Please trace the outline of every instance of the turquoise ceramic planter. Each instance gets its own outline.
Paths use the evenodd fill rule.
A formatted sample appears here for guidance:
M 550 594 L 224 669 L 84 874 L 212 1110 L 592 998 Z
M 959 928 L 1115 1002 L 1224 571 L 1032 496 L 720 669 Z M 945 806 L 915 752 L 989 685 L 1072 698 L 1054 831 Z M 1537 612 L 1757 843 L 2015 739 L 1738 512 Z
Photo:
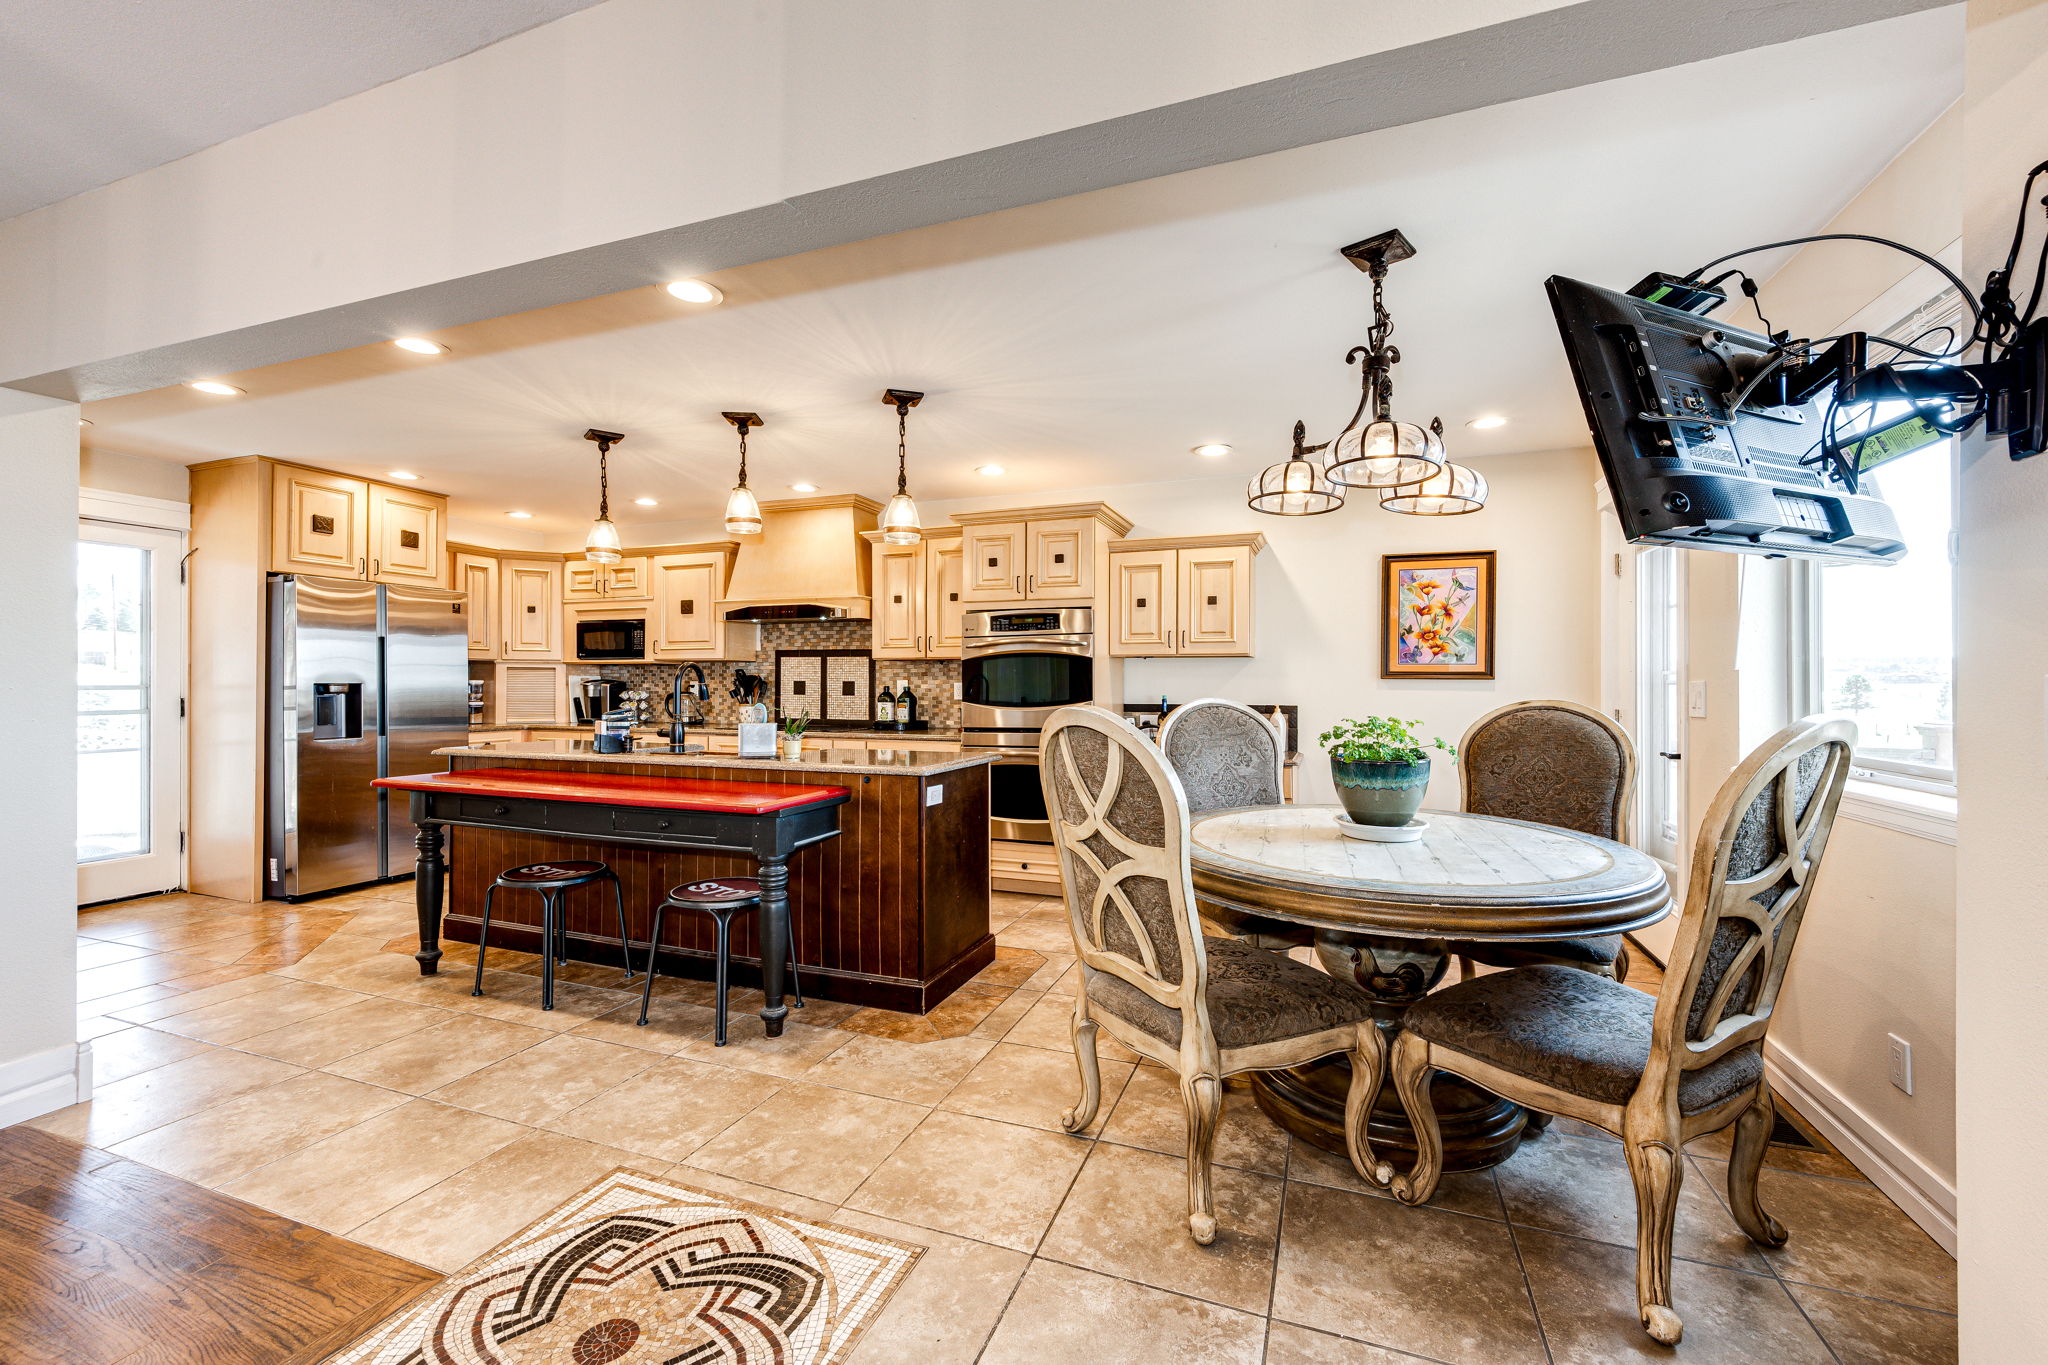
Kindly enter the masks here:
M 1341 802 L 1349 815 L 1358 824 L 1397 827 L 1413 821 L 1423 802 L 1432 769 L 1427 757 L 1417 762 L 1355 762 L 1331 758 L 1332 774 Z

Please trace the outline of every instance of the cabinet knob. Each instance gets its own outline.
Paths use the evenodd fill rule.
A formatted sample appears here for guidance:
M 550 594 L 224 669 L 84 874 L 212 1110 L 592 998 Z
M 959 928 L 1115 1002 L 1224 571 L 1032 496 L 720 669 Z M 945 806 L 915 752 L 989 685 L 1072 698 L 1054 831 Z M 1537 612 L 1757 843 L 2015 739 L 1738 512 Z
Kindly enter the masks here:
M 493 814 L 502 816 L 509 813 L 509 807 L 503 804 L 494 805 Z
M 672 821 L 669 819 L 663 819 L 658 822 L 658 828 L 665 830 L 672 828 Z

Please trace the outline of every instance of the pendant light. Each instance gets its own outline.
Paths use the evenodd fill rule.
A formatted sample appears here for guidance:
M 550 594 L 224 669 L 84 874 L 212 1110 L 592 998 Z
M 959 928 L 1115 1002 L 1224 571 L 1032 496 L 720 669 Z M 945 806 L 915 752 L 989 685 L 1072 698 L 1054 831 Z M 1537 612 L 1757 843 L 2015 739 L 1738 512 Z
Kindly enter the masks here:
M 1320 448 L 1304 446 L 1305 424 L 1297 420 L 1293 432 L 1293 452 L 1288 460 L 1270 466 L 1252 479 L 1247 487 L 1247 503 L 1252 509 L 1274 515 L 1295 516 L 1317 515 L 1336 510 L 1345 504 L 1345 491 L 1327 481 L 1316 462 L 1307 457 Z
M 759 503 L 747 484 L 747 435 L 749 428 L 765 425 L 759 414 L 748 412 L 725 412 L 721 415 L 738 429 L 739 437 L 739 459 L 738 482 L 730 492 L 724 516 L 724 529 L 729 534 L 741 535 L 758 534 L 764 529 Z
M 1391 342 L 1393 322 L 1384 302 L 1384 283 L 1390 265 L 1414 255 L 1414 248 L 1398 229 L 1343 248 L 1341 253 L 1372 280 L 1373 316 L 1366 346 L 1354 347 L 1346 356 L 1346 364 L 1361 363 L 1361 397 L 1356 411 L 1324 454 L 1324 472 L 1333 483 L 1351 487 L 1386 488 L 1420 482 L 1438 471 L 1445 462 L 1440 420 L 1427 428 L 1391 417 L 1392 369 L 1402 358 Z
M 889 544 L 916 544 L 923 538 L 917 507 L 907 489 L 907 412 L 917 406 L 925 395 L 920 392 L 890 388 L 884 391 L 883 401 L 895 407 L 898 415 L 899 439 L 898 453 L 899 461 L 897 489 L 884 509 L 881 523 L 882 541 Z
M 623 434 L 593 429 L 586 430 L 583 437 L 598 444 L 600 459 L 600 504 L 596 520 L 592 523 L 584 544 L 584 558 L 590 561 L 603 564 L 618 563 L 622 557 L 622 541 L 616 525 L 609 518 L 608 495 L 608 452 L 612 446 L 625 439 Z
M 1488 490 L 1487 480 L 1479 472 L 1469 467 L 1446 462 L 1437 473 L 1416 484 L 1389 489 L 1381 500 L 1381 507 L 1393 512 L 1424 516 L 1460 515 L 1480 510 L 1485 506 Z

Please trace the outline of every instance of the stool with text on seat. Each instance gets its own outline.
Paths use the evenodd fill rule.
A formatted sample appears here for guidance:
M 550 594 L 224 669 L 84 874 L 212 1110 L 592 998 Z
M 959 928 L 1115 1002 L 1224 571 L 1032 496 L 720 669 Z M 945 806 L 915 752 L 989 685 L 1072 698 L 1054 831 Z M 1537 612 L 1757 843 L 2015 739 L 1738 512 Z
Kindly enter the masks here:
M 740 913 L 759 909 L 762 893 L 758 877 L 722 877 L 684 883 L 671 889 L 666 899 L 656 907 L 651 931 L 642 1004 L 637 1024 L 646 1025 L 664 914 L 670 908 L 702 911 L 712 916 L 716 926 L 715 971 L 715 1046 L 727 1045 L 727 1010 L 731 919 Z M 792 920 L 788 937 L 788 954 L 791 984 L 796 1008 L 805 1008 L 798 977 L 795 926 Z
M 574 887 L 607 880 L 613 888 L 627 979 L 633 975 L 624 913 L 622 888 L 615 873 L 603 862 L 580 860 L 524 865 L 502 872 L 487 891 L 472 996 L 481 996 L 486 953 L 495 893 L 499 888 L 536 890 L 542 896 L 542 1009 L 553 1010 L 554 966 L 568 961 L 566 919 L 561 910 L 562 893 Z

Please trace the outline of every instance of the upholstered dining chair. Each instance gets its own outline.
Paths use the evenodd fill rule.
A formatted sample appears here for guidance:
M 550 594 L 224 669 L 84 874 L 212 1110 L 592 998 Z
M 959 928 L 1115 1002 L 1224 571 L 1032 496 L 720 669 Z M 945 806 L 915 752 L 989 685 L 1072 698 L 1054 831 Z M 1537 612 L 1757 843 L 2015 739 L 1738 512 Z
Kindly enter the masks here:
M 1169 711 L 1157 733 L 1158 746 L 1180 781 L 1191 813 L 1257 805 L 1278 805 L 1284 801 L 1285 739 L 1269 720 L 1242 703 L 1220 698 L 1200 698 Z M 1277 951 L 1313 943 L 1313 931 L 1304 926 L 1247 914 L 1202 900 L 1197 908 L 1208 931 Z
M 1457 747 L 1462 809 L 1469 813 L 1505 817 L 1571 829 L 1627 843 L 1637 765 L 1634 748 L 1626 732 L 1607 715 L 1577 703 L 1557 699 L 1517 702 L 1489 712 L 1468 728 Z M 1474 963 L 1506 967 L 1556 963 L 1626 980 L 1628 951 L 1620 934 L 1518 944 L 1457 941 L 1450 948 L 1465 961 L 1464 974 L 1469 977 Z
M 1384 1069 L 1384 1046 L 1363 992 L 1308 965 L 1225 937 L 1205 937 L 1194 907 L 1188 841 L 1189 807 L 1182 785 L 1152 744 L 1121 716 L 1093 706 L 1058 710 L 1042 732 L 1041 777 L 1058 853 L 1070 925 L 1083 970 L 1071 1025 L 1082 1096 L 1061 1118 L 1067 1132 L 1083 1132 L 1098 1113 L 1101 1095 L 1097 1042 L 1099 1028 L 1132 1051 L 1176 1073 L 1187 1116 L 1188 1227 L 1197 1243 L 1210 1244 L 1217 1235 L 1210 1168 L 1226 1077 L 1243 1071 L 1294 1066 L 1337 1053 L 1349 1053 L 1354 1076 L 1347 1106 L 1347 1140 L 1355 1163 L 1364 1151 L 1364 1130 Z M 1374 1166 L 1369 1177 L 1384 1186 L 1392 1169 Z
M 1395 1197 L 1413 1205 L 1430 1199 L 1441 1175 L 1442 1143 L 1428 1091 L 1435 1072 L 1447 1071 L 1530 1108 L 1591 1123 L 1622 1138 L 1637 1201 L 1637 1302 L 1643 1327 L 1660 1343 L 1677 1344 L 1683 1332 L 1671 1295 L 1672 1238 L 1687 1141 L 1734 1124 L 1727 1199 L 1740 1228 L 1759 1245 L 1782 1246 L 1787 1232 L 1758 1202 L 1758 1177 L 1774 1119 L 1774 1101 L 1763 1067 L 1763 1044 L 1847 778 L 1855 727 L 1845 720 L 1803 722 L 1783 729 L 1745 759 L 1718 792 L 1697 839 L 1687 899 L 1662 989 L 1655 998 L 1614 981 L 1552 963 L 1482 976 L 1433 993 L 1407 1010 L 1391 1059 L 1395 1086 L 1418 1137 L 1414 1169 L 1391 1182 Z

